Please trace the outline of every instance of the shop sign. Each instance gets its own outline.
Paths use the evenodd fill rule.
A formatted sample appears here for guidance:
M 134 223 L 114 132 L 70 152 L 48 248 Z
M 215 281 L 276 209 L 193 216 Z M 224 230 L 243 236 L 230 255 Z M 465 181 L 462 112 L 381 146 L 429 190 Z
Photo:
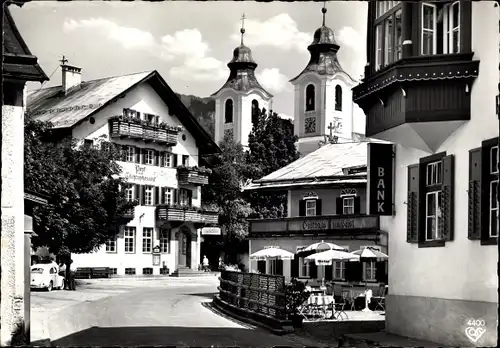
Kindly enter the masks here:
M 201 234 L 204 235 L 221 235 L 221 229 L 218 227 L 203 227 L 201 231 Z
M 393 186 L 394 180 L 393 175 L 394 157 L 394 147 L 392 144 L 370 143 L 368 145 L 368 198 L 369 208 L 368 210 L 370 215 L 378 215 L 389 216 L 393 215 Z

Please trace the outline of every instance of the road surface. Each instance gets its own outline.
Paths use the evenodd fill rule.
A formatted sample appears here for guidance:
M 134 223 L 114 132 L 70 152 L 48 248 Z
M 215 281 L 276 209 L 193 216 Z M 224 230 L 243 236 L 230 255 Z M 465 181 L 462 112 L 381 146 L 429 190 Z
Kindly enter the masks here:
M 300 347 L 313 344 L 295 336 L 277 336 L 262 329 L 243 324 L 219 315 L 206 306 L 216 292 L 217 283 L 215 279 L 193 280 L 178 280 L 166 279 L 155 281 L 111 281 L 105 280 L 81 286 L 76 292 L 59 292 L 32 294 L 33 302 L 38 305 L 49 297 L 61 297 L 63 293 L 70 293 L 72 297 L 88 298 L 82 302 L 69 304 L 58 311 L 48 315 L 50 336 L 53 346 L 107 346 L 111 345 L 124 346 L 149 345 L 200 346 L 238 346 L 242 347 L 283 346 Z

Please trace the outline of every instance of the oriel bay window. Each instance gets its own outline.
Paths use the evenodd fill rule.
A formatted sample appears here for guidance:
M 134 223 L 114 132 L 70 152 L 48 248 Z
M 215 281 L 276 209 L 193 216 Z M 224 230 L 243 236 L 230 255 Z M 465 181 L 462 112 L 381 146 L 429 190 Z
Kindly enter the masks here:
M 402 16 L 401 1 L 378 1 L 376 4 L 376 17 L 374 21 L 375 31 L 375 70 L 378 70 L 402 58 Z
M 441 1 L 439 2 L 425 2 L 421 4 L 421 55 L 446 54 L 460 53 L 460 1 Z
M 499 208 L 497 192 L 499 171 L 498 170 L 498 138 L 484 140 L 481 147 L 469 151 L 469 178 L 468 201 L 468 238 L 474 240 L 480 240 L 482 245 L 491 245 L 497 243 L 499 231 L 498 218 L 498 212 Z
M 408 195 L 406 203 L 407 205 L 407 243 L 418 243 L 419 247 L 438 246 L 444 246 L 446 241 L 453 241 L 453 209 L 454 157 L 443 152 L 427 157 L 421 159 L 419 164 L 410 165 L 408 168 Z

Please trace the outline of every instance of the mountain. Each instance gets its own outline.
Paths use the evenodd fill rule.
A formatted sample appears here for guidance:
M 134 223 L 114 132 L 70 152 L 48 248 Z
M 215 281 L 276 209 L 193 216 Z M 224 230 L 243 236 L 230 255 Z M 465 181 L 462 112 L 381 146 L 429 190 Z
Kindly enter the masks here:
M 214 139 L 215 131 L 215 122 L 214 118 L 215 112 L 215 100 L 208 97 L 203 98 L 191 95 L 185 95 L 177 93 L 176 94 L 201 125 Z

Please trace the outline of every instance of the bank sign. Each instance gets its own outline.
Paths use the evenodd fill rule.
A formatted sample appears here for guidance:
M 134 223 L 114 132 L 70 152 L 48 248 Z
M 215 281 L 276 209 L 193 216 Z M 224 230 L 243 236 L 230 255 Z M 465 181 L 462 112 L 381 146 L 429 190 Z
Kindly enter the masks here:
M 369 206 L 368 211 L 370 215 L 378 215 L 389 216 L 393 215 L 393 189 L 394 181 L 393 172 L 394 160 L 393 162 L 394 147 L 392 144 L 370 143 L 368 145 L 368 181 L 368 202 Z

